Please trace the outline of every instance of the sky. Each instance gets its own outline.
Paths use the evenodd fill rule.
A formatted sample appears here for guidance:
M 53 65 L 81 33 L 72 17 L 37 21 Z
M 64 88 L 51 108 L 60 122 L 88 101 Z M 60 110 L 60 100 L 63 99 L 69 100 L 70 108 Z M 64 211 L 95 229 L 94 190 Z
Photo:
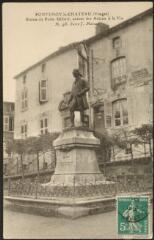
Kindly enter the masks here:
M 40 14 L 62 12 L 66 13 L 71 12 L 76 12 L 107 13 L 107 16 L 114 17 L 114 20 L 110 19 L 102 21 L 111 27 L 152 7 L 152 2 L 85 2 L 81 3 L 77 2 L 73 3 L 69 2 L 65 3 L 30 3 L 4 3 L 2 15 L 3 19 L 2 23 L 3 31 L 3 101 L 15 101 L 15 81 L 14 76 L 35 63 L 58 49 L 59 47 L 64 46 L 72 42 L 79 41 L 90 37 L 95 34 L 95 25 L 81 26 L 71 26 L 69 21 L 67 26 L 54 26 L 51 21 L 32 21 L 38 13 Z M 26 21 L 26 18 L 31 19 L 31 21 Z M 52 16 L 47 17 L 51 18 Z

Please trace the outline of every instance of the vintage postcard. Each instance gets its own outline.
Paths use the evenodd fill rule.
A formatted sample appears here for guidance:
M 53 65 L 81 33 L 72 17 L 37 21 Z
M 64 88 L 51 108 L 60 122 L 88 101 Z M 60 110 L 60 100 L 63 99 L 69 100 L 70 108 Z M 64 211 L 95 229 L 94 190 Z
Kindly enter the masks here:
M 152 187 L 153 177 L 153 90 L 153 6 L 152 2 L 77 2 L 45 3 L 41 2 L 33 3 L 6 3 L 2 4 L 3 30 L 3 158 L 3 195 L 4 199 L 3 216 L 3 238 L 8 239 L 150 239 L 153 235 L 152 223 L 153 197 Z

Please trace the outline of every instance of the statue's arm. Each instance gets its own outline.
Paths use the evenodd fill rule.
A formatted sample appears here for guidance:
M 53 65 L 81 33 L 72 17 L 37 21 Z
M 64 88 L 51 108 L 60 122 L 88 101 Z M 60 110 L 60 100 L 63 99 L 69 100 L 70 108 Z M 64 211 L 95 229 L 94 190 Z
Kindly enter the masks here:
M 89 89 L 89 85 L 88 81 L 83 80 L 84 82 L 83 81 L 84 87 L 83 88 L 78 95 L 79 96 L 83 95 L 84 94 L 88 91 L 89 91 L 90 87 Z

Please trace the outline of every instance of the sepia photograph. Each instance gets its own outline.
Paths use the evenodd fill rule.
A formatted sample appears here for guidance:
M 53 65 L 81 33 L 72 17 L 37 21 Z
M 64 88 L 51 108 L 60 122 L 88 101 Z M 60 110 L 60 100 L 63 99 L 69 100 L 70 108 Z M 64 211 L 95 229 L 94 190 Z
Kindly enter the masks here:
M 3 3 L 2 8 L 3 75 L 3 239 L 10 239 L 152 239 L 153 233 L 153 104 L 153 2 L 99 2 L 45 2 Z

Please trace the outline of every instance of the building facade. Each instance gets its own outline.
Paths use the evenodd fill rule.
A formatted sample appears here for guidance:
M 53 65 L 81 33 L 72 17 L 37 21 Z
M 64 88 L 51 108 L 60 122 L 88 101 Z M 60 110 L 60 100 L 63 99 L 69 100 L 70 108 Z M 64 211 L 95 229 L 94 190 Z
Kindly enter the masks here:
M 73 44 L 66 47 L 60 49 L 56 52 L 45 59 L 16 76 L 16 91 L 15 130 L 15 138 L 23 138 L 31 136 L 37 136 L 44 133 L 49 132 L 61 131 L 62 127 L 62 121 L 58 110 L 58 106 L 61 100 L 64 93 L 70 91 L 72 85 L 73 79 L 72 72 L 74 68 L 78 68 L 79 66 L 86 78 L 86 61 L 84 58 L 85 51 L 83 46 L 78 48 L 76 44 Z M 83 53 L 83 57 L 80 56 L 80 49 Z
M 8 174 L 11 170 L 12 164 L 13 162 L 11 152 L 10 154 L 7 150 L 7 146 L 8 142 L 12 142 L 14 137 L 14 122 L 15 104 L 12 102 L 4 102 L 3 105 L 3 151 L 3 165 L 4 169 L 3 170 L 4 174 Z
M 106 129 L 110 134 L 120 129 L 130 129 L 152 122 L 152 79 L 153 73 L 152 65 L 153 61 L 152 48 L 152 33 L 153 29 L 152 12 L 152 8 L 114 27 L 110 28 L 104 24 L 97 25 L 97 31 L 95 36 L 79 43 L 74 43 L 60 49 L 39 62 L 28 68 L 16 76 L 16 98 L 15 121 L 15 138 L 23 138 L 31 136 L 35 136 L 49 132 L 62 131 L 62 121 L 61 116 L 58 110 L 58 106 L 64 93 L 70 91 L 73 79 L 72 72 L 73 68 L 78 68 L 89 81 L 90 87 L 89 100 L 90 112 L 89 110 L 90 124 L 95 130 L 102 132 Z
M 91 58 L 90 66 L 91 72 L 91 90 L 92 94 L 91 103 L 93 107 L 93 124 L 95 129 L 102 132 L 105 129 L 112 134 L 122 129 L 126 131 L 142 126 L 142 124 L 148 124 L 152 123 L 152 101 L 153 61 L 152 47 L 153 45 L 152 32 L 153 30 L 152 10 L 149 10 L 112 28 L 86 41 L 89 48 Z M 135 154 L 139 156 L 143 154 L 143 150 L 134 147 Z M 117 154 L 117 158 L 121 156 Z

